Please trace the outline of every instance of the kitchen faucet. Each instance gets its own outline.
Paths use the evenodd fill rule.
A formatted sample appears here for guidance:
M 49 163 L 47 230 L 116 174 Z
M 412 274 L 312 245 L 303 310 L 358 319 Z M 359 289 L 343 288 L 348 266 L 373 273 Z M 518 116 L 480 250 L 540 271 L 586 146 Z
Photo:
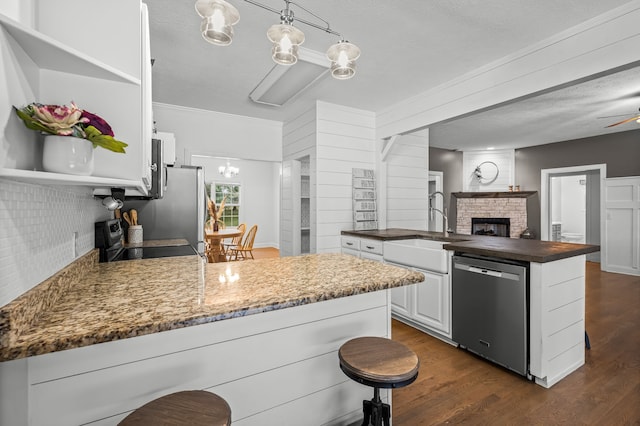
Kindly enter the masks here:
M 432 206 L 432 202 L 438 194 L 442 196 L 444 205 L 444 195 L 442 191 L 436 191 L 428 195 L 429 205 L 429 211 L 432 216 L 433 211 L 437 212 L 441 214 L 443 218 L 443 229 L 442 233 L 444 237 L 448 237 L 448 222 L 447 211 L 446 207 L 443 207 L 443 211 Z

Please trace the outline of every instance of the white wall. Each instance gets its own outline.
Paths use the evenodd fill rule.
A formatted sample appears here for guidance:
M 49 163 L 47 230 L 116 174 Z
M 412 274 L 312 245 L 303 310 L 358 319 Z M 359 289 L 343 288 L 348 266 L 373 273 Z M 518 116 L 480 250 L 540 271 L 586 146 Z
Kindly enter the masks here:
M 317 229 L 316 252 L 340 252 L 340 231 L 353 229 L 352 168 L 375 169 L 376 160 L 375 149 L 375 114 L 371 112 L 317 101 L 317 127 L 316 190 L 317 195 L 316 214 L 316 223 Z
M 227 158 L 232 158 L 233 163 L 241 169 L 240 181 L 243 185 L 243 209 L 248 215 L 242 219 L 249 227 L 254 223 L 259 224 L 254 247 L 279 247 L 280 173 L 280 164 L 282 160 L 282 122 L 261 119 L 158 103 L 153 103 L 154 119 L 158 131 L 174 133 L 176 141 L 176 164 L 190 164 L 193 155 Z M 217 173 L 217 167 L 210 164 L 208 168 Z M 244 164 L 239 160 L 259 160 Z M 207 181 L 214 178 L 206 176 Z
M 3 0 L 0 4 L 0 12 L 13 19 L 29 26 L 33 26 L 35 20 L 34 11 L 34 0 Z
M 508 191 L 508 186 L 514 184 L 515 150 L 488 150 L 486 151 L 467 151 L 463 152 L 463 174 L 462 178 L 463 186 L 463 191 L 472 192 L 477 192 Z M 483 179 L 483 183 L 478 182 L 474 174 L 476 167 L 480 166 L 484 178 L 493 177 L 495 168 L 490 164 L 481 164 L 488 161 L 495 163 L 498 169 L 498 175 L 495 181 L 489 184 L 487 180 Z M 523 188 L 519 189 L 523 191 L 527 189 Z
M 399 136 L 395 141 L 387 157 L 386 164 L 387 175 L 386 182 L 387 193 L 386 222 L 387 228 L 403 228 L 427 230 L 429 181 L 428 170 L 429 158 L 428 154 L 429 142 L 428 129 L 411 134 Z
M 176 138 L 176 156 L 177 164 L 188 164 L 189 154 L 197 154 L 253 160 L 275 161 L 282 162 L 282 123 L 278 121 L 267 120 L 158 103 L 153 103 L 154 120 L 158 131 L 174 133 Z
M 282 195 L 280 227 L 280 250 L 281 256 L 289 256 L 298 254 L 301 239 L 299 234 L 300 222 L 298 218 L 300 212 L 298 187 L 295 180 L 299 180 L 298 167 L 291 162 L 309 156 L 310 188 L 310 229 L 309 233 L 311 254 L 316 252 L 316 140 L 317 127 L 316 107 L 314 106 L 302 113 L 294 119 L 284 124 L 282 145 L 284 159 L 282 181 Z
M 580 234 L 584 237 L 586 230 L 586 184 L 580 184 L 581 180 L 586 182 L 586 175 L 579 175 L 577 176 L 570 176 L 560 177 L 561 183 L 561 211 L 562 233 Z M 568 241 L 571 242 L 580 242 L 578 241 Z
M 245 160 L 229 160 L 231 165 L 240 169 L 239 173 L 236 177 L 226 178 L 218 173 L 218 167 L 226 165 L 227 158 L 200 156 L 191 156 L 191 164 L 204 167 L 205 183 L 237 183 L 241 185 L 241 205 L 239 222 L 247 224 L 247 230 L 255 224 L 259 227 L 253 247 L 279 247 L 279 243 L 280 173 L 281 162 L 276 162 Z

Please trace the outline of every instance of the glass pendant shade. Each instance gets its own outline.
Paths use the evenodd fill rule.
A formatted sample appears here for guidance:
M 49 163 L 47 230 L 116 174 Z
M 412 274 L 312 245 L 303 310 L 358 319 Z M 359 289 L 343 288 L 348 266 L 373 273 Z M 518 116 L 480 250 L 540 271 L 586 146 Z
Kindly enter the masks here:
M 356 69 L 356 61 L 360 55 L 360 49 L 353 44 L 346 41 L 341 41 L 329 47 L 326 54 L 328 59 L 331 61 L 331 73 L 334 78 L 342 80 L 351 78 L 355 75 Z
M 282 65 L 292 65 L 296 63 L 298 58 L 298 46 L 304 42 L 304 33 L 300 30 L 288 24 L 277 24 L 270 27 L 267 33 L 268 38 L 273 44 L 272 53 L 272 57 L 275 62 Z
M 201 33 L 204 39 L 212 44 L 224 46 L 231 44 L 233 36 L 233 27 L 239 20 L 239 13 L 236 8 L 224 0 L 198 0 L 195 6 L 198 13 L 203 19 L 201 25 Z

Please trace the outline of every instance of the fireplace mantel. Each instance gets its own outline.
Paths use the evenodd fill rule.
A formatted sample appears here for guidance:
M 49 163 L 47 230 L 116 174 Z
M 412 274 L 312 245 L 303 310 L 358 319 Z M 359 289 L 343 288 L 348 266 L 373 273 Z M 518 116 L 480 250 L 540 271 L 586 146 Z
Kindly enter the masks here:
M 513 192 L 455 192 L 450 195 L 456 198 L 525 198 L 536 195 L 538 191 L 515 191 Z

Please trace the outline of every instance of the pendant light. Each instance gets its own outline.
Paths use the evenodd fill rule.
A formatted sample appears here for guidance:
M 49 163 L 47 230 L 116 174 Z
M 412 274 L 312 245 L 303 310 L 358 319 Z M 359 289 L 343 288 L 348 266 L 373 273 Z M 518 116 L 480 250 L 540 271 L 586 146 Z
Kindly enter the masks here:
M 201 24 L 201 33 L 204 39 L 209 42 L 216 45 L 225 46 L 231 44 L 233 36 L 233 25 L 237 24 L 240 18 L 238 10 L 225 0 L 198 0 L 195 6 L 197 13 L 203 18 Z
M 294 14 L 289 8 L 289 2 L 286 2 L 286 8 L 281 11 L 281 24 L 272 25 L 267 32 L 268 39 L 273 43 L 272 52 L 272 57 L 275 62 L 282 65 L 292 65 L 296 63 L 298 59 L 298 46 L 304 42 L 305 38 L 304 33 L 300 30 L 292 25 L 294 18 Z
M 318 21 L 322 21 L 324 25 L 304 19 L 296 18 L 296 21 L 339 37 L 340 41 L 329 48 L 326 55 L 331 64 L 331 73 L 334 78 L 341 80 L 345 80 L 354 76 L 356 71 L 356 61 L 360 55 L 360 49 L 355 45 L 344 40 L 341 34 L 333 30 L 328 22 L 301 5 L 290 0 L 285 0 L 285 9 L 279 11 L 255 0 L 245 0 L 243 1 L 280 15 L 280 24 L 272 25 L 267 32 L 267 37 L 273 44 L 271 52 L 273 60 L 278 64 L 289 66 L 297 63 L 299 46 L 305 41 L 305 35 L 301 30 L 293 26 L 294 14 L 290 7 L 291 2 Z M 201 32 L 204 39 L 213 44 L 224 46 L 231 44 L 233 34 L 233 27 L 239 20 L 239 13 L 237 9 L 225 0 L 197 0 L 196 5 L 197 13 L 202 17 Z
M 298 59 L 298 46 L 304 42 L 304 35 L 302 31 L 290 24 L 281 23 L 271 26 L 268 31 L 267 34 L 268 39 L 273 43 L 272 52 L 272 57 L 275 62 L 282 65 L 292 65 L 296 63 Z
M 360 55 L 360 49 L 355 45 L 344 40 L 342 40 L 328 48 L 327 57 L 331 62 L 331 73 L 334 78 L 341 80 L 349 79 L 355 75 L 356 69 L 356 61 Z

